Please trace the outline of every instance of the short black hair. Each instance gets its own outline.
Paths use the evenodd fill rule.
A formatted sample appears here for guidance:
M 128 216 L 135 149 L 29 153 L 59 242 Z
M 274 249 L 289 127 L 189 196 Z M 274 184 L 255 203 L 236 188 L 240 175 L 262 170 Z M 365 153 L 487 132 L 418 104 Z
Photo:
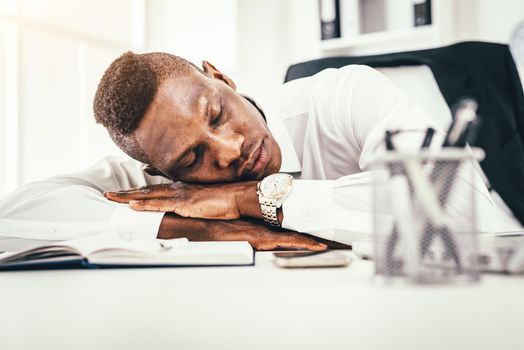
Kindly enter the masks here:
M 112 62 L 103 75 L 97 89 L 93 104 L 94 115 L 97 122 L 105 127 L 113 141 L 127 154 L 133 158 L 145 163 L 149 161 L 137 142 L 133 134 L 154 98 L 159 85 L 167 78 L 185 75 L 194 69 L 201 71 L 198 67 L 183 58 L 171 54 L 158 52 L 142 54 L 138 54 L 128 51 Z

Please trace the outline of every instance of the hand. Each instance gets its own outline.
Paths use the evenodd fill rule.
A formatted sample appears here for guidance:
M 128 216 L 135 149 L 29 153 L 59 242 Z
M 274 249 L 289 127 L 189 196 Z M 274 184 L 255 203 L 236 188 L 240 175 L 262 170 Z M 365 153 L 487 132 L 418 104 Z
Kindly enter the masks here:
M 327 245 L 305 235 L 292 231 L 285 230 L 275 231 L 262 224 L 247 220 L 235 220 L 227 221 L 194 219 L 184 218 L 171 214 L 166 214 L 161 223 L 158 234 L 158 238 L 166 239 L 173 238 L 186 237 L 191 241 L 247 241 L 257 250 L 274 250 L 279 248 L 290 249 L 306 249 L 315 251 L 319 251 L 327 249 Z
M 156 211 L 171 212 L 184 217 L 195 218 L 229 220 L 238 219 L 242 216 L 250 216 L 260 218 L 261 214 L 256 191 L 256 181 L 242 182 L 218 184 L 209 184 L 203 185 L 178 182 L 167 184 L 146 186 L 141 188 L 104 193 L 107 199 L 121 203 L 129 203 L 131 208 L 141 211 Z

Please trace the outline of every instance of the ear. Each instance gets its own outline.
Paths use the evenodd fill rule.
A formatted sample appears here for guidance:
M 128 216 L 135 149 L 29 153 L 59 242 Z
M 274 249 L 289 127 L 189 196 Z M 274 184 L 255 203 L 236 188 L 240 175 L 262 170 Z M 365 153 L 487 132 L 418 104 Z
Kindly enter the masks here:
M 156 168 L 150 165 L 146 164 L 145 163 L 142 167 L 143 171 L 149 175 L 152 176 L 161 176 L 171 180 L 171 179 L 162 172 Z
M 214 66 L 210 63 L 208 61 L 204 60 L 202 63 L 202 67 L 206 75 L 211 78 L 220 80 L 227 84 L 229 86 L 234 90 L 236 91 L 236 85 L 233 80 L 228 77 L 220 71 Z

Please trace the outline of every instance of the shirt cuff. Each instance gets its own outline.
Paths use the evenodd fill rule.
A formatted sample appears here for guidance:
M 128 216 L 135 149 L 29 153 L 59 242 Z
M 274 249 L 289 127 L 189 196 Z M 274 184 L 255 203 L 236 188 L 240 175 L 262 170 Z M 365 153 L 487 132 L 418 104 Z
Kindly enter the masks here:
M 109 220 L 109 226 L 112 233 L 116 233 L 121 239 L 125 241 L 142 238 L 156 238 L 159 230 L 160 224 L 165 212 L 156 212 L 136 211 L 132 209 L 126 204 L 116 204 L 114 211 Z
M 294 180 L 292 190 L 282 207 L 283 213 L 283 218 L 282 227 L 288 229 L 311 234 L 329 240 L 333 240 L 334 235 L 333 224 L 332 189 L 334 181 L 330 180 L 321 181 L 315 180 Z

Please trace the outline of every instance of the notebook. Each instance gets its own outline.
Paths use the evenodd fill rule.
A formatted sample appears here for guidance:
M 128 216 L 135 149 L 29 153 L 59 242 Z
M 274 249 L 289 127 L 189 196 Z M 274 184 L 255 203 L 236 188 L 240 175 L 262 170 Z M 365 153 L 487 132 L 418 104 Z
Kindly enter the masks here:
M 8 252 L 0 254 L 0 270 L 80 268 L 136 267 L 164 267 L 187 266 L 238 266 L 254 264 L 254 252 L 249 242 L 239 241 L 190 242 L 185 238 L 165 240 L 159 239 L 138 239 L 125 242 L 116 236 L 104 235 L 97 236 L 62 242 L 55 244 L 42 246 L 19 252 Z

